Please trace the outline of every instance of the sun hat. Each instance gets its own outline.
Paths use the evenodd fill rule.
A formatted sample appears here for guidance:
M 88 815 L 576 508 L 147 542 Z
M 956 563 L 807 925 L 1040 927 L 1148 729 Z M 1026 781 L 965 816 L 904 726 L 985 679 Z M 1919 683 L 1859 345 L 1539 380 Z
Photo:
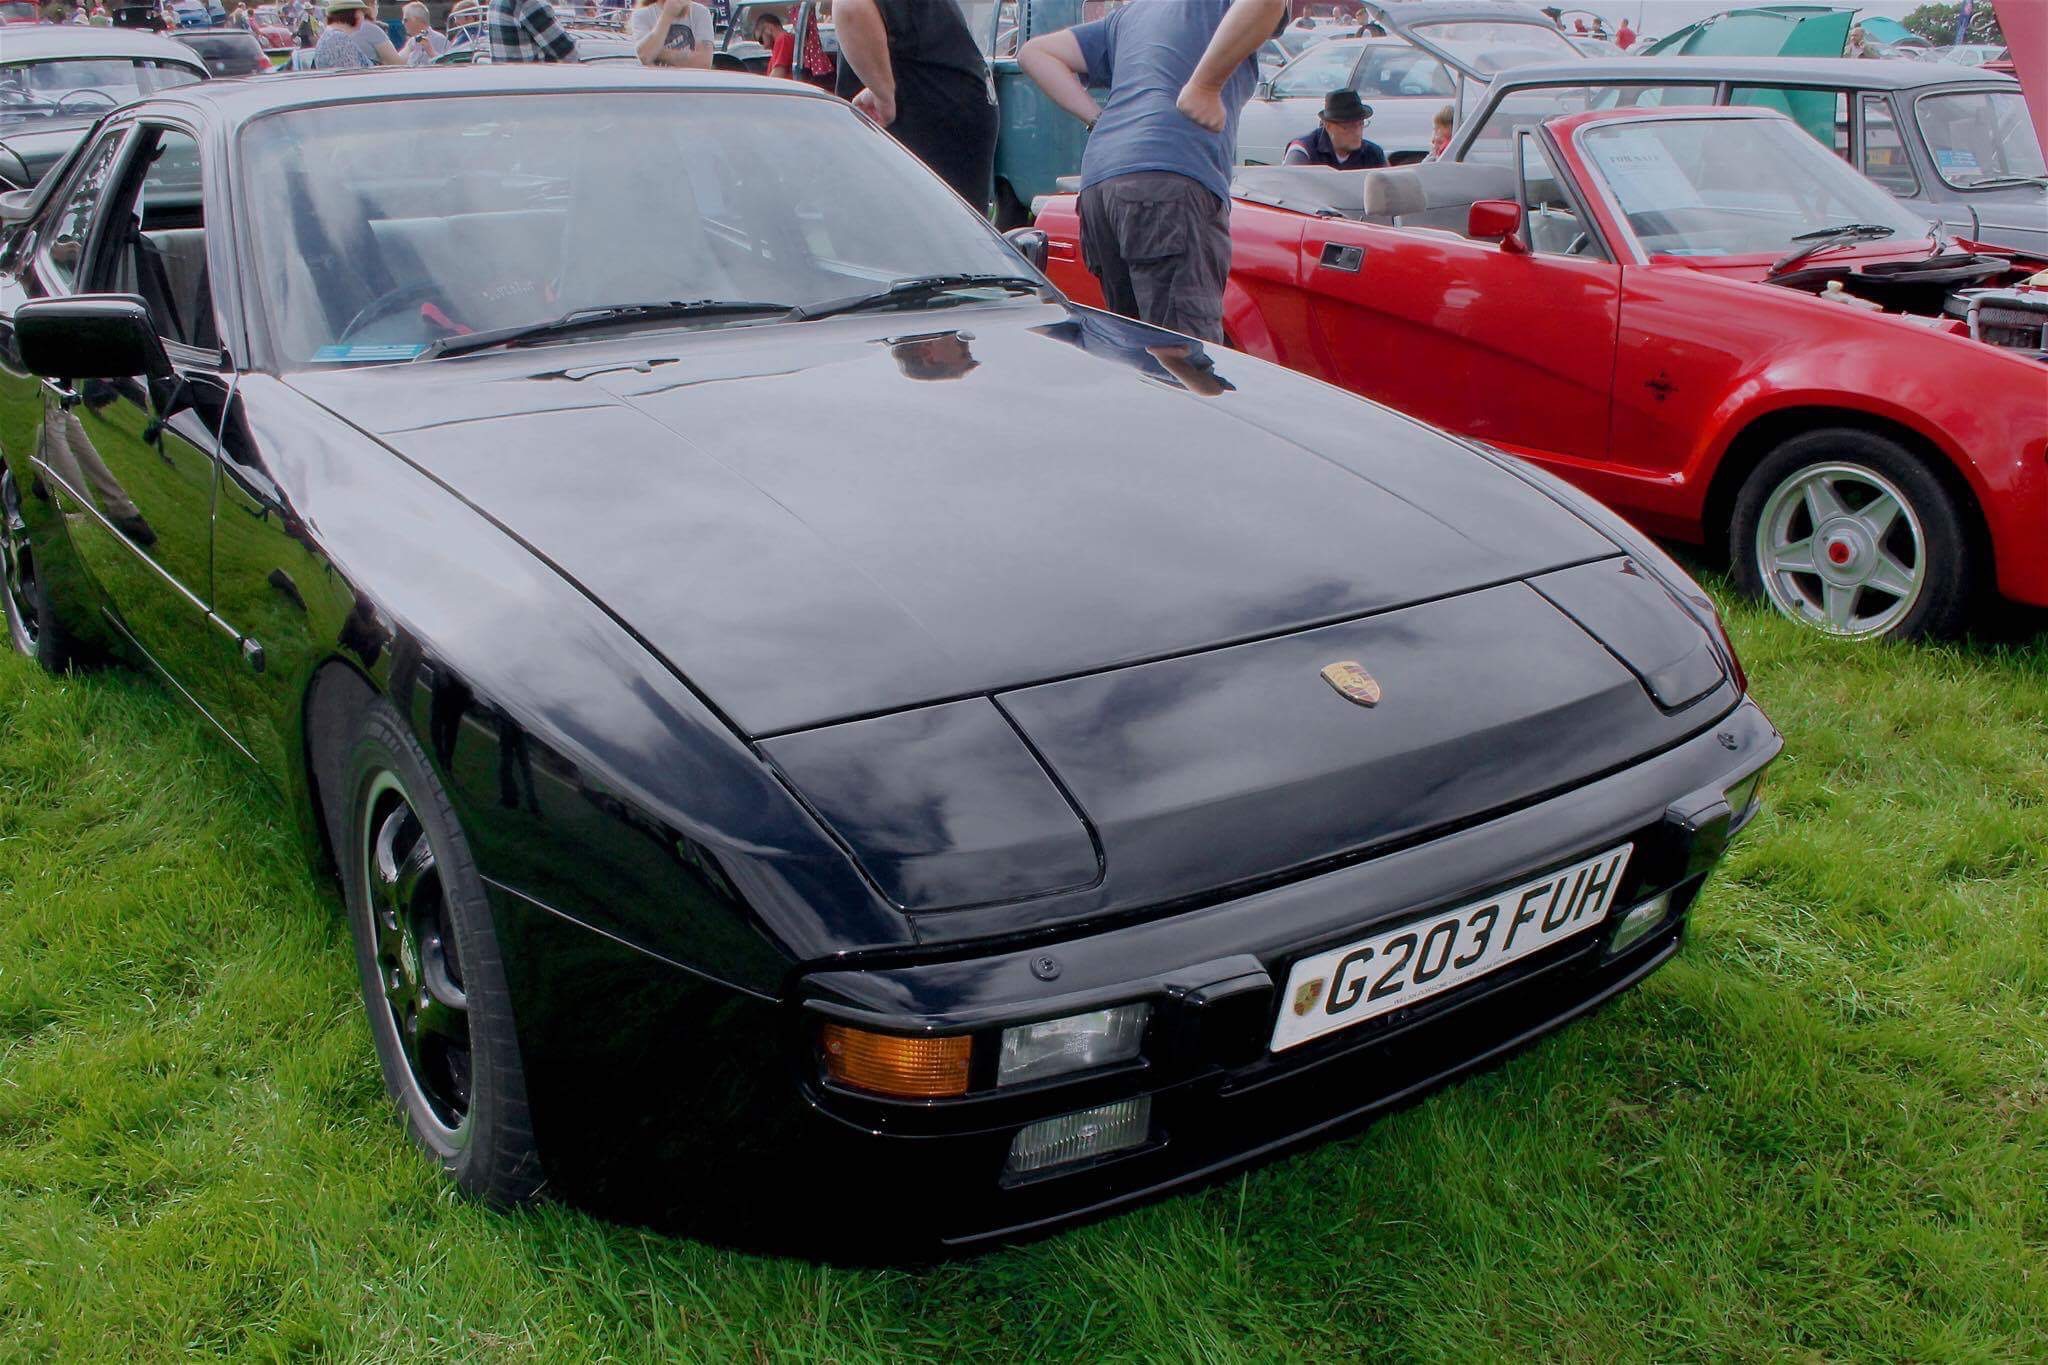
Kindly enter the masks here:
M 367 12 L 370 8 L 369 0 L 326 0 L 324 11 L 328 16 L 352 10 L 359 10 Z

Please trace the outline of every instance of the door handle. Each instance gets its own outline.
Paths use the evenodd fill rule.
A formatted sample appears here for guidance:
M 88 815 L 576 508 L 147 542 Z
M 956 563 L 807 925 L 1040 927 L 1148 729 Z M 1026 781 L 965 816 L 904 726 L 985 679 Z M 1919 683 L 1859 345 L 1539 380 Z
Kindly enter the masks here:
M 1318 263 L 1319 267 L 1351 273 L 1357 273 L 1361 270 L 1365 254 L 1364 247 L 1330 242 L 1323 244 Z
M 78 392 L 59 380 L 45 377 L 40 380 L 41 387 L 48 395 L 55 399 L 61 408 L 68 411 L 78 405 L 82 398 Z

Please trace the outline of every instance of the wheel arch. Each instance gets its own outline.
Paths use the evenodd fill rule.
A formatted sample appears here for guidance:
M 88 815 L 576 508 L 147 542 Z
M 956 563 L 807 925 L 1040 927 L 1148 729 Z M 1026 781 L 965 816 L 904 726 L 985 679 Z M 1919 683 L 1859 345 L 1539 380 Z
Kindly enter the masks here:
M 318 863 L 327 870 L 338 868 L 337 851 L 342 843 L 341 812 L 332 799 L 340 783 L 348 742 L 361 715 L 382 693 L 355 665 L 335 656 L 316 667 L 303 692 L 301 706 L 301 739 L 292 776 L 294 801 L 302 831 Z
M 1857 409 L 1817 404 L 1786 406 L 1753 416 L 1729 439 L 1717 464 L 1702 507 L 1702 526 L 1707 547 L 1718 555 L 1726 552 L 1729 526 L 1740 490 L 1752 471 L 1778 446 L 1802 433 L 1827 428 L 1849 428 L 1892 440 L 1916 458 L 1952 495 L 1981 552 L 1988 554 L 1992 536 L 1979 493 L 1960 463 L 1933 438 L 1903 422 Z

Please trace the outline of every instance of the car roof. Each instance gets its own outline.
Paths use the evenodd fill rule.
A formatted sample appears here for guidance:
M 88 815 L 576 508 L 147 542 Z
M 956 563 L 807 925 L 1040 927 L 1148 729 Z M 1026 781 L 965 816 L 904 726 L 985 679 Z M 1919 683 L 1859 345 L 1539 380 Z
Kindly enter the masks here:
M 41 24 L 8 27 L 3 51 L 0 51 L 0 67 L 57 59 L 104 57 L 153 57 L 170 59 L 189 65 L 195 62 L 191 50 L 164 36 L 130 29 Z
M 1512 0 L 1402 0 L 1399 4 L 1385 11 L 1390 19 L 1407 26 L 1453 20 L 1527 22 L 1554 27 L 1537 7 Z
M 1670 80 L 1674 78 L 1752 80 L 1775 84 L 1822 85 L 1875 90 L 1894 90 L 1957 84 L 2018 84 L 2009 78 L 1953 63 L 1833 58 L 1650 56 L 1646 57 L 1589 58 L 1577 63 L 1547 63 L 1513 68 L 1494 77 L 1494 90 L 1532 85 L 1633 83 Z
M 278 79 L 215 81 L 179 87 L 144 100 L 145 107 L 183 104 L 233 122 L 283 110 L 374 100 L 385 101 L 455 95 L 533 94 L 557 91 L 600 92 L 613 90 L 744 91 L 751 95 L 839 102 L 835 97 L 804 83 L 721 71 L 645 67 L 620 63 L 522 63 L 461 66 L 390 67 L 297 73 Z

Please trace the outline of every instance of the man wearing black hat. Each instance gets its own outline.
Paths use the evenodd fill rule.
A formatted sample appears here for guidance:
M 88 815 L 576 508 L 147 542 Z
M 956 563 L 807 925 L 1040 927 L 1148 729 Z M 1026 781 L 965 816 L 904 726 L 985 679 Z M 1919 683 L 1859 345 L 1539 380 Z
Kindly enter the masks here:
M 1356 91 L 1346 88 L 1330 92 L 1320 113 L 1320 126 L 1312 132 L 1294 140 L 1287 146 L 1283 164 L 1324 166 L 1344 170 L 1353 170 L 1384 167 L 1389 163 L 1380 145 L 1364 139 L 1364 128 L 1372 113 L 1371 107 L 1362 101 Z

